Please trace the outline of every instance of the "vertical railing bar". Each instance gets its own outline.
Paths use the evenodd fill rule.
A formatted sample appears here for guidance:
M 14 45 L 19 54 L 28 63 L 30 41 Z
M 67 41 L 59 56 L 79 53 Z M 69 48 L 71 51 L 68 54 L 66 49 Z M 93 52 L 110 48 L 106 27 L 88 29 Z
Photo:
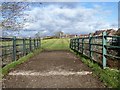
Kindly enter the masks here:
M 106 67 L 106 57 L 107 51 L 105 45 L 106 47 L 107 41 L 106 43 L 106 39 L 105 35 L 106 37 L 106 32 L 103 32 L 102 39 L 102 59 L 103 69 L 107 68 Z
M 13 61 L 16 61 L 16 37 L 14 35 L 13 40 Z

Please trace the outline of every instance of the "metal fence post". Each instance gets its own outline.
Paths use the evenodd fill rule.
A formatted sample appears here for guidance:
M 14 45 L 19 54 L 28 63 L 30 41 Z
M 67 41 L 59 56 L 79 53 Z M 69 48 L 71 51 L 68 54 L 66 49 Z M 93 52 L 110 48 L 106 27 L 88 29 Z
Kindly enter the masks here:
M 75 37 L 75 50 L 77 50 L 77 39 Z
M 102 41 L 102 60 L 103 68 L 106 68 L 106 56 L 105 56 L 107 53 L 106 46 L 107 42 L 106 39 L 105 35 L 106 37 L 106 32 L 103 32 Z
M 71 48 L 71 38 L 70 41 L 69 48 Z
M 29 43 L 30 53 L 32 50 L 31 40 L 31 36 L 29 39 Z
M 36 49 L 35 41 L 35 37 L 34 40 L 34 49 Z
M 25 37 L 23 40 L 23 55 L 26 55 L 26 46 Z
M 82 53 L 83 55 L 84 47 L 84 38 L 82 38 Z
M 37 37 L 37 49 L 39 46 L 38 42 L 39 43 L 38 38 Z
M 16 37 L 13 37 L 13 59 L 15 62 L 16 58 L 16 50 L 17 52 L 16 47 Z
M 40 36 L 38 42 L 39 40 L 39 47 L 41 47 L 41 41 Z
M 90 32 L 89 37 L 89 57 L 92 58 L 92 49 L 91 44 L 92 36 Z
M 73 48 L 75 51 L 75 39 L 73 39 Z
M 77 47 L 79 53 L 79 37 L 78 39 L 78 49 Z

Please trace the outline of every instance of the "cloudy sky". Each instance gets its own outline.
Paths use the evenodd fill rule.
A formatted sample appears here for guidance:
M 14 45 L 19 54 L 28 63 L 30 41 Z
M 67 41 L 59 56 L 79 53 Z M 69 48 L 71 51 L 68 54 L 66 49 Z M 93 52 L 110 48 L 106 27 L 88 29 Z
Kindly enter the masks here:
M 43 2 L 42 3 L 32 2 L 30 3 L 29 4 L 29 9 L 24 12 L 28 14 L 26 17 L 28 21 L 25 24 L 24 29 L 25 31 L 22 30 L 19 34 L 25 36 L 34 36 L 38 31 L 42 36 L 47 35 L 52 35 L 56 32 L 58 31 L 62 31 L 67 34 L 87 34 L 93 32 L 97 30 L 104 29 L 111 29 L 109 28 L 117 29 L 118 25 L 118 3 L 116 2 L 77 2 L 53 2 L 55 3 L 49 2 Z M 14 33 L 16 33 L 15 31 Z

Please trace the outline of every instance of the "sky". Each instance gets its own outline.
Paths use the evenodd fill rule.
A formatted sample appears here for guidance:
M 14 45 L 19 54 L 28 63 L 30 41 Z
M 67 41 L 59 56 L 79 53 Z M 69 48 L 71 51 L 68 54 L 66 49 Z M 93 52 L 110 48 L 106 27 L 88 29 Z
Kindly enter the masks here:
M 118 3 L 116 2 L 42 2 L 42 4 L 37 2 L 29 2 L 29 9 L 25 11 L 24 12 L 29 15 L 24 17 L 28 18 L 27 19 L 27 22 L 25 22 L 24 30 L 21 30 L 18 35 L 18 33 L 14 31 L 13 33 L 7 31 L 8 34 L 10 35 L 23 36 L 33 37 L 38 31 L 41 36 L 45 36 L 54 35 L 55 32 L 61 31 L 65 33 L 66 34 L 87 34 L 95 32 L 96 30 L 107 29 L 116 29 L 117 31 L 118 25 Z

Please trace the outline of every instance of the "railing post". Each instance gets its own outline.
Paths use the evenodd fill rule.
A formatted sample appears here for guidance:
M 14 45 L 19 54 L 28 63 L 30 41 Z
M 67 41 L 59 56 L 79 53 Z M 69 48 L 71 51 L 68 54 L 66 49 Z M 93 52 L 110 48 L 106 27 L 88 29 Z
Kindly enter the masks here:
M 71 48 L 71 43 L 72 43 L 70 38 L 70 41 L 69 48 Z
M 74 43 L 73 44 L 73 48 L 75 51 L 75 39 L 73 39 Z
M 37 37 L 37 49 L 39 46 L 39 42 Z
M 41 38 L 39 36 L 39 47 L 41 47 Z
M 79 51 L 79 45 L 80 41 L 79 43 L 79 37 L 78 40 L 78 53 Z
M 34 40 L 34 49 L 36 49 L 35 41 L 35 37 Z
M 83 53 L 84 50 L 84 38 L 82 38 L 82 55 L 84 52 Z
M 79 37 L 77 40 L 78 45 L 76 46 L 78 46 L 77 50 L 79 53 Z
M 102 39 L 102 62 L 104 70 L 106 67 L 106 56 L 105 56 L 107 53 L 106 47 L 107 41 L 106 43 L 106 39 L 105 35 L 106 37 L 106 32 L 103 32 Z
M 76 47 L 75 50 L 77 51 L 78 50 L 77 45 L 78 47 L 77 37 L 75 40 L 76 44 L 75 42 Z
M 16 50 L 17 52 L 16 47 L 16 37 L 13 37 L 13 59 L 15 62 L 16 58 Z
M 91 44 L 92 36 L 90 32 L 89 37 L 89 57 L 92 58 L 92 49 Z
M 32 51 L 32 47 L 31 40 L 31 36 L 29 39 L 29 43 L 30 53 Z
M 26 45 L 25 38 L 23 38 L 23 55 L 26 55 Z

